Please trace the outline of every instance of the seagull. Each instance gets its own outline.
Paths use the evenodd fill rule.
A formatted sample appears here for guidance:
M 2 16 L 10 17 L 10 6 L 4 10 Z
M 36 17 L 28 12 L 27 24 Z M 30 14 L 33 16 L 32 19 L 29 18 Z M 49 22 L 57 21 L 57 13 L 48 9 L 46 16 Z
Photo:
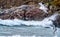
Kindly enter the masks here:
M 49 13 L 47 12 L 48 8 L 43 4 L 41 3 L 37 3 L 41 6 L 38 8 L 42 10 L 46 13 Z

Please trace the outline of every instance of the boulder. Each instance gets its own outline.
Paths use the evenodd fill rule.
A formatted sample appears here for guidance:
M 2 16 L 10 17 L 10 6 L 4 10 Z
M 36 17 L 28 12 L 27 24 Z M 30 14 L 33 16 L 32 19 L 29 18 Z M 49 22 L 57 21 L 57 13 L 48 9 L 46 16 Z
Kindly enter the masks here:
M 16 19 L 28 20 L 42 20 L 47 17 L 51 15 L 49 12 L 48 14 L 46 13 L 42 10 L 32 5 L 22 5 L 24 6 L 15 7 L 8 9 L 7 9 L 0 13 L 0 19 L 5 19 L 3 20 L 8 19 L 15 19 L 18 18 Z

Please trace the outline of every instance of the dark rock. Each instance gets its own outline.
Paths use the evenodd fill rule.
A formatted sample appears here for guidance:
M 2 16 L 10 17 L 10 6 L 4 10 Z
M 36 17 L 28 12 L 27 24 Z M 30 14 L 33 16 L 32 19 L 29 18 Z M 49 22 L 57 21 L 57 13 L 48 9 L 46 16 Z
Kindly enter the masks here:
M 0 19 L 16 19 L 14 18 L 25 20 L 42 20 L 47 17 L 48 17 L 52 14 L 48 13 L 48 14 L 43 11 L 42 10 L 38 8 L 33 5 L 25 5 L 18 7 L 14 7 L 3 11 L 1 14 Z
M 60 28 L 60 15 L 57 16 L 55 21 L 53 21 L 53 23 L 55 26 L 56 27 Z

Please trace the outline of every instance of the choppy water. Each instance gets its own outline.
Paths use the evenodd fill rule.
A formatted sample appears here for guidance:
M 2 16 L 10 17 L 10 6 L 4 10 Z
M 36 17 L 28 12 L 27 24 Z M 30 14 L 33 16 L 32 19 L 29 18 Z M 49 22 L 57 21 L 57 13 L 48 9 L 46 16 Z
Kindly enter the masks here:
M 53 22 L 50 20 L 56 20 L 56 16 L 58 16 L 58 14 L 54 13 L 56 14 L 54 14 L 51 16 L 46 18 L 41 21 L 25 21 L 16 19 L 12 20 L 7 20 L 9 19 L 5 20 L 0 19 L 0 37 L 60 37 L 60 29 L 57 30 L 59 31 L 57 31 L 55 36 L 53 33 L 54 30 L 50 28 L 44 28 L 47 27 L 51 27 L 52 24 L 53 26 Z M 43 10 L 45 13 L 49 13 L 47 11 L 48 8 L 46 7 L 41 3 L 39 3 L 40 7 L 39 9 Z M 16 7 L 19 8 L 24 7 L 24 5 L 20 7 Z M 1 13 L 3 13 L 2 9 L 0 12 Z M 5 11 L 8 12 L 8 11 L 9 10 Z M 13 7 L 12 9 L 14 10 Z M 21 25 L 22 23 L 22 27 Z M 2 24 L 3 24 L 3 25 L 2 26 Z M 15 26 L 14 27 L 14 25 L 15 25 Z
M 35 28 L 34 26 L 28 27 L 22 26 L 24 27 L 14 27 L 4 26 L 0 26 L 0 36 L 2 36 L 6 37 L 10 36 L 13 37 L 11 36 L 16 37 L 28 37 L 26 36 L 33 37 L 54 37 L 53 30 L 50 28 L 38 27 L 36 26 Z M 56 35 L 58 36 L 56 37 L 60 37 L 60 29 L 59 29 Z
M 9 19 L 5 20 L 0 19 L 0 36 L 3 37 L 26 37 L 24 36 L 29 37 L 29 36 L 32 37 L 59 37 L 60 35 L 60 29 L 58 29 L 58 31 L 55 36 L 53 33 L 53 29 L 49 28 L 43 28 L 46 27 L 51 27 L 52 24 L 53 26 L 53 22 L 51 20 L 54 20 L 57 18 L 55 17 L 59 14 L 53 14 L 52 16 L 48 17 L 41 21 L 27 21 L 15 19 L 13 20 L 7 20 Z M 48 19 L 52 19 L 50 20 Z

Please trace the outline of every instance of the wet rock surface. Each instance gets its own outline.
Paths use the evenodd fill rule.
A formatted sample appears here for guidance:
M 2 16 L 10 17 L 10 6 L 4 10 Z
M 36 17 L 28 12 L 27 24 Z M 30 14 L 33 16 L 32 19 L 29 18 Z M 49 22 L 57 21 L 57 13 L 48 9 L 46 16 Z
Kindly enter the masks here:
M 48 14 L 46 13 L 42 10 L 32 5 L 23 5 L 19 7 L 15 7 L 8 9 L 7 9 L 0 13 L 0 19 L 16 19 L 14 18 L 25 20 L 42 20 L 47 17 L 51 15 L 49 12 Z
M 55 26 L 56 27 L 60 28 L 60 15 L 57 16 L 55 21 L 53 21 L 53 23 Z

